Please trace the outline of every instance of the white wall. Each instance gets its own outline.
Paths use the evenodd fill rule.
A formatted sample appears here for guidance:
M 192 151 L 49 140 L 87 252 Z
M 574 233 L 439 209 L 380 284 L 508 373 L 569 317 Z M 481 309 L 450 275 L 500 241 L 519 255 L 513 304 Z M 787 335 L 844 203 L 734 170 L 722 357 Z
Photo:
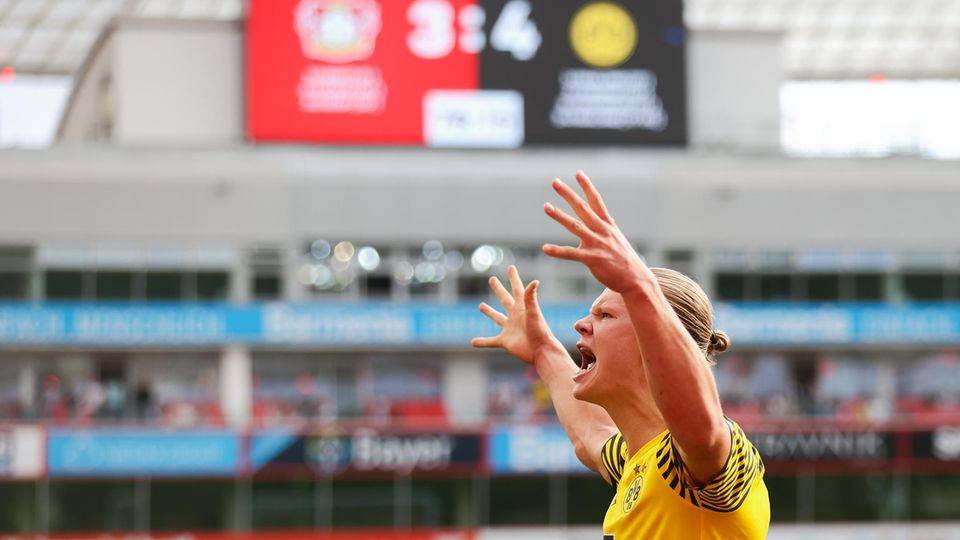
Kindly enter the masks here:
M 243 101 L 242 35 L 240 22 L 131 20 L 120 25 L 115 36 L 116 45 L 114 73 L 117 97 L 117 111 L 113 142 L 122 146 L 155 146 L 228 145 L 242 143 L 244 122 Z
M 753 31 L 743 32 L 691 31 L 688 43 L 688 96 L 690 145 L 699 148 L 776 153 L 780 147 L 780 91 L 783 75 L 781 33 Z
M 499 242 L 527 244 L 568 240 L 568 235 L 542 214 L 542 203 L 559 200 L 549 187 L 549 179 L 556 174 L 570 180 L 576 168 L 584 168 L 595 177 L 620 225 L 631 238 L 645 245 L 697 249 L 955 249 L 960 222 L 960 191 L 955 163 L 914 160 L 823 160 L 757 159 L 624 149 L 539 149 L 521 152 L 484 152 L 365 148 L 291 148 L 259 147 L 216 151 L 182 150 L 59 149 L 39 152 L 5 152 L 0 157 L 0 242 L 29 244 L 58 241 L 155 242 L 188 247 L 198 243 L 285 243 L 320 237 L 379 243 L 416 243 L 435 238 L 448 243 Z

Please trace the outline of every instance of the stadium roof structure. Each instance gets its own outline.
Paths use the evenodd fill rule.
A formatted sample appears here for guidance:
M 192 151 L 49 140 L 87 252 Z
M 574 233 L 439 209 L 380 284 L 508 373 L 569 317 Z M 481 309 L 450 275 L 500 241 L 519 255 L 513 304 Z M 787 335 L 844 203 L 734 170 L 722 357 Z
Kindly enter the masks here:
M 237 20 L 243 15 L 245 0 L 0 0 L 0 67 L 11 66 L 19 74 L 42 75 L 73 75 L 79 70 L 101 32 L 112 19 L 121 16 L 174 19 Z
M 960 3 L 956 0 L 686 0 L 685 17 L 687 27 L 694 30 L 779 31 L 784 33 L 784 72 L 788 79 L 842 79 L 878 77 L 904 79 L 960 78 Z
M 698 31 L 784 32 L 784 69 L 787 79 L 842 79 L 875 77 L 917 79 L 940 78 L 960 78 L 960 3 L 956 0 L 686 0 L 685 17 L 688 28 Z M 108 22 L 116 16 L 195 19 L 236 20 L 243 16 L 246 0 L 0 0 L 0 69 L 9 66 L 18 73 L 38 75 L 74 75 L 82 65 L 89 51 Z

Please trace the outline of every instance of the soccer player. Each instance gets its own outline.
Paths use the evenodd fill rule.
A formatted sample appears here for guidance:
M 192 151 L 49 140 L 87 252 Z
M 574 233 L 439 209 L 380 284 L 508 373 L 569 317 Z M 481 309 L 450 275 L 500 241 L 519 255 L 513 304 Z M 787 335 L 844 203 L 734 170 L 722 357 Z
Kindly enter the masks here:
M 728 349 L 728 336 L 712 329 L 712 310 L 706 295 L 696 283 L 676 271 L 647 267 L 617 226 L 587 175 L 576 173 L 585 198 L 556 178 L 552 187 L 569 204 L 576 217 L 548 203 L 544 212 L 579 239 L 578 247 L 544 244 L 546 255 L 581 262 L 607 289 L 594 301 L 589 314 L 574 325 L 581 337 L 577 344 L 582 358 L 579 370 L 545 322 L 536 297 L 539 281 L 524 286 L 515 266 L 508 269 L 512 295 L 495 276 L 489 283 L 507 313 L 501 313 L 483 302 L 481 311 L 504 329 L 498 336 L 473 339 L 474 347 L 499 347 L 533 365 L 549 390 L 560 420 L 580 460 L 617 488 L 603 523 L 604 540 L 674 539 L 749 540 L 766 538 L 769 521 L 769 503 L 760 456 L 737 424 L 723 415 L 710 365 L 714 354 Z

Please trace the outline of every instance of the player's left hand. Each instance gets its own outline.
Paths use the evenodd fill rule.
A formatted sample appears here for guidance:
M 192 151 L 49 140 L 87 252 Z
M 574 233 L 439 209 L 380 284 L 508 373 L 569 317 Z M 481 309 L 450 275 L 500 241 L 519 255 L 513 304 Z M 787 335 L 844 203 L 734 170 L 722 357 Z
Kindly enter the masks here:
M 612 218 L 604 203 L 600 194 L 585 173 L 578 171 L 576 178 L 587 200 L 582 199 L 572 188 L 558 179 L 553 179 L 552 187 L 570 206 L 579 219 L 573 217 L 550 203 L 543 205 L 547 215 L 562 225 L 580 240 L 578 247 L 545 244 L 542 249 L 548 256 L 578 261 L 586 265 L 596 279 L 615 292 L 623 293 L 638 284 L 638 279 L 647 275 L 649 270 Z

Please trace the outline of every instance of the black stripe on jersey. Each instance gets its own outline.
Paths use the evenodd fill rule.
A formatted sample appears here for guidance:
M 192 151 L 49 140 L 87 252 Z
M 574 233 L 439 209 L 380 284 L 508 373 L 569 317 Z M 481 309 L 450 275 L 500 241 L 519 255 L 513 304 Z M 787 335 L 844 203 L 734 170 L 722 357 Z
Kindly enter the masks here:
M 734 511 L 742 505 L 757 477 L 763 474 L 763 465 L 758 452 L 749 442 L 739 425 L 732 424 L 733 437 L 731 457 L 724 469 L 714 480 L 700 491 L 700 498 L 704 507 L 719 512 L 729 512 Z
M 625 464 L 625 441 L 620 433 L 617 433 L 606 442 L 601 450 L 601 463 L 608 473 L 610 477 L 612 485 L 617 485 L 622 477 L 623 468 Z
M 729 422 L 732 437 L 730 457 L 722 469 L 711 482 L 704 486 L 697 486 L 689 476 L 669 433 L 661 440 L 657 452 L 658 461 L 657 466 L 670 488 L 682 498 L 697 506 L 718 512 L 731 512 L 736 510 L 742 505 L 757 477 L 763 474 L 764 467 L 757 450 L 747 439 L 741 428 L 733 422 Z

